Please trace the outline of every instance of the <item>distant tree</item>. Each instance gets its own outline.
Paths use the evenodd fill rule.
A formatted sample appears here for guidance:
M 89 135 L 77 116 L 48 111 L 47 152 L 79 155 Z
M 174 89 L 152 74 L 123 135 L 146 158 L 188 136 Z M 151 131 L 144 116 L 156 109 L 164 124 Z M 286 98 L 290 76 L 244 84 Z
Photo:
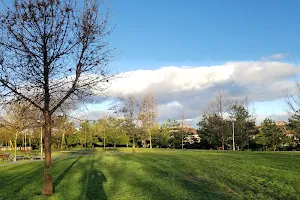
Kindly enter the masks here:
M 294 86 L 289 94 L 288 93 L 286 99 L 286 103 L 288 107 L 288 112 L 293 115 L 296 114 L 296 115 L 299 114 L 300 108 L 300 82 L 296 82 L 295 87 Z
M 207 106 L 204 110 L 204 115 L 208 117 L 215 116 L 222 118 L 226 125 L 226 127 L 222 128 L 221 126 L 220 131 L 220 135 L 222 142 L 222 148 L 224 151 L 225 145 L 225 143 L 227 143 L 230 136 L 228 136 L 228 132 L 224 132 L 229 130 L 228 129 L 228 124 L 230 120 L 228 117 L 230 113 L 235 112 L 234 107 L 242 107 L 249 113 L 248 107 L 250 103 L 248 101 L 248 97 L 242 98 L 234 98 L 229 96 L 225 93 L 221 91 L 215 95 L 215 98 L 209 102 Z M 253 109 L 253 114 L 251 111 L 251 118 L 254 114 L 254 110 Z M 223 126 L 224 123 L 220 123 L 219 125 Z
M 216 119 L 218 119 L 216 117 L 221 120 L 221 118 L 223 122 L 221 123 L 215 124 L 221 126 L 217 128 L 219 132 L 219 133 L 215 135 L 221 137 L 222 144 L 221 145 L 223 151 L 225 149 L 226 131 L 225 133 L 226 129 L 227 128 L 223 127 L 225 123 L 224 123 L 225 116 L 227 112 L 228 114 L 233 104 L 233 100 L 227 96 L 222 92 L 220 92 L 216 94 L 214 99 L 208 103 L 207 107 L 204 110 L 204 115 L 206 116 L 210 116 Z
M 275 151 L 280 147 L 287 143 L 289 138 L 285 136 L 282 130 L 276 126 L 276 124 L 273 120 L 269 119 L 265 119 L 262 123 L 261 125 L 259 134 L 255 137 L 256 142 L 259 144 L 260 144 L 266 148 L 271 149 L 274 151 Z
M 221 145 L 223 150 L 223 144 L 225 150 L 225 138 L 231 137 L 230 136 L 230 132 L 229 121 L 225 120 L 221 117 L 215 114 L 208 116 L 204 115 L 201 120 L 197 125 L 198 125 L 198 129 L 197 131 L 201 139 L 201 144 L 206 148 L 211 148 L 216 149 L 220 147 Z
M 66 139 L 66 143 L 68 147 L 73 147 L 81 144 L 81 134 L 80 136 L 79 132 L 74 132 L 73 134 L 67 135 Z
M 106 131 L 108 124 L 107 126 L 108 122 L 107 121 L 108 117 L 102 117 L 104 118 L 100 118 L 98 121 L 94 121 L 93 126 L 92 128 L 95 135 L 96 136 L 102 140 L 103 148 L 104 151 L 106 146 L 107 140 L 107 135 Z
M 79 7 L 75 1 L 69 0 L 62 1 L 60 0 L 17 0 L 3 8 L 0 17 L 0 49 L 2 50 L 0 60 L 0 94 L 2 103 L 16 102 L 20 100 L 24 100 L 30 103 L 41 111 L 44 117 L 45 160 L 44 183 L 42 194 L 53 194 L 52 177 L 50 173 L 51 159 L 51 117 L 55 111 L 63 106 L 69 101 L 75 101 L 89 98 L 92 93 L 92 89 L 96 89 L 100 92 L 107 88 L 108 84 L 109 72 L 106 68 L 111 56 L 111 52 L 107 47 L 108 43 L 105 39 L 111 32 L 108 26 L 109 17 L 108 12 L 109 8 L 101 14 L 99 6 L 103 2 L 94 0 L 84 1 Z
M 139 128 L 138 128 L 140 109 L 141 104 L 137 98 L 133 93 L 129 94 L 128 94 L 123 97 L 119 97 L 119 102 L 111 108 L 117 116 L 124 119 L 123 126 L 128 134 L 130 134 L 132 141 L 132 152 L 135 153 L 136 138 L 140 132 Z
M 54 144 L 52 144 L 56 146 L 56 148 L 63 150 L 67 144 L 66 142 L 67 142 L 66 138 L 70 135 L 75 133 L 76 131 L 73 123 L 69 121 L 69 120 L 65 115 L 63 116 L 57 116 L 53 117 L 53 138 Z
M 20 103 L 16 103 L 9 105 L 8 104 L 5 108 L 5 113 L 3 113 L 3 117 L 0 118 L 2 125 L 6 130 L 4 133 L 11 133 L 11 136 L 14 141 L 14 161 L 16 161 L 17 151 L 17 141 L 21 133 L 25 131 L 29 128 L 34 126 L 36 122 L 37 118 L 37 110 L 29 104 L 25 102 L 18 102 Z
M 180 115 L 181 119 L 180 120 L 180 128 L 179 130 L 181 134 L 181 147 L 183 150 L 184 143 L 184 139 L 186 135 L 186 132 L 184 131 L 185 121 L 185 110 L 183 110 L 185 109 L 181 110 Z
M 148 93 L 144 95 L 144 96 L 141 103 L 139 115 L 139 119 L 141 122 L 141 127 L 144 134 L 143 135 L 143 140 L 145 148 L 146 146 L 146 141 L 149 140 L 150 142 L 150 149 L 152 149 L 152 135 L 150 129 L 154 127 L 157 116 L 157 110 L 158 112 L 156 99 L 152 93 Z
M 165 124 L 162 124 L 161 128 L 160 126 L 159 128 L 159 124 L 156 124 L 155 126 L 150 129 L 152 137 L 153 145 L 156 147 L 168 147 L 169 135 L 169 131 Z
M 242 148 L 248 146 L 249 149 L 250 136 L 255 134 L 255 120 L 249 113 L 244 106 L 238 105 L 233 105 L 230 114 L 230 119 L 236 121 L 234 122 L 235 136 L 235 144 Z
M 295 148 L 300 148 L 300 111 L 296 111 L 288 120 L 287 129 L 292 132 L 291 133 L 290 135 L 293 143 L 292 146 Z
M 80 124 L 80 128 L 79 132 L 81 135 L 82 147 L 87 148 L 87 143 L 90 143 L 90 147 L 92 143 L 92 140 L 89 139 L 92 134 L 92 128 L 90 122 L 87 120 L 86 120 L 81 123 Z
M 172 120 L 168 119 L 166 124 L 169 130 L 169 142 L 173 149 L 175 148 L 179 148 L 181 146 L 182 140 L 182 135 L 181 130 L 180 123 L 175 120 L 171 121 Z

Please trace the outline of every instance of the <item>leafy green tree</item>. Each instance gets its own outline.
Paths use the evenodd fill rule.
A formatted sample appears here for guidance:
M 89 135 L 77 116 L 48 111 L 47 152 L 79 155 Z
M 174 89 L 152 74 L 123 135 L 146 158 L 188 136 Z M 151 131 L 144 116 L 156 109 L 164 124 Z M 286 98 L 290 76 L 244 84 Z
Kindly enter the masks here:
M 106 117 L 102 117 L 104 118 L 100 118 L 98 121 L 94 121 L 92 128 L 92 130 L 94 134 L 94 136 L 98 138 L 98 140 L 95 139 L 95 142 L 97 143 L 99 142 L 99 138 L 102 142 L 103 146 L 103 150 L 105 150 L 106 145 L 107 141 L 106 127 L 108 122 L 107 123 L 107 119 Z
M 79 132 L 75 132 L 75 133 L 68 135 L 67 135 L 66 139 L 66 143 L 68 147 L 73 147 L 81 144 L 81 134 L 80 136 Z
M 90 122 L 87 120 L 86 120 L 80 124 L 80 129 L 79 131 L 81 135 L 82 146 L 86 148 L 88 143 L 89 143 L 89 147 L 90 145 L 91 147 L 92 141 L 89 136 L 93 135 L 92 134 L 92 128 Z
M 69 119 L 65 116 L 56 116 L 58 117 L 53 117 L 53 126 L 52 124 L 53 129 L 52 131 L 53 135 L 52 140 L 52 144 L 55 148 L 63 150 L 68 144 L 65 142 L 67 142 L 66 137 L 76 132 L 76 130 L 73 123 L 69 121 Z
M 171 121 L 169 118 L 166 123 L 167 126 L 169 130 L 169 139 L 170 147 L 171 145 L 173 149 L 175 148 L 179 148 L 181 144 L 182 138 L 182 136 L 180 130 L 180 123 L 179 123 L 175 120 Z
M 160 128 L 158 124 L 155 125 L 155 126 L 150 129 L 152 136 L 153 145 L 157 147 L 168 147 L 169 135 L 169 131 L 166 125 L 167 124 L 162 124 L 162 125 Z
M 107 142 L 114 145 L 115 148 L 117 144 L 118 145 L 123 145 L 128 144 L 129 140 L 129 136 L 127 135 L 125 130 L 122 127 L 122 119 L 117 119 L 113 117 L 109 117 L 107 120 L 107 127 L 105 130 L 107 137 Z
M 201 142 L 204 148 L 211 148 L 215 149 L 221 147 L 219 146 L 223 146 L 223 139 L 226 140 L 223 138 L 228 138 L 230 133 L 230 129 L 228 121 L 225 120 L 221 117 L 216 114 L 214 114 L 209 116 L 205 115 L 203 117 L 199 123 L 198 124 L 198 132 L 201 139 Z
M 270 149 L 275 151 L 280 147 L 281 147 L 288 142 L 288 140 L 287 136 L 285 136 L 282 130 L 276 126 L 276 122 L 270 119 L 265 119 L 262 123 L 261 125 L 259 134 L 255 137 L 255 139 L 257 143 L 262 145 L 263 146 L 267 149 Z
M 235 144 L 240 147 L 243 148 L 247 146 L 249 147 L 250 138 L 249 136 L 254 134 L 255 132 L 255 120 L 249 113 L 245 108 L 244 106 L 239 105 L 233 105 L 232 108 L 230 115 L 231 120 L 234 120 L 235 138 Z M 232 141 L 232 136 L 231 139 Z
M 291 133 L 290 135 L 292 142 L 291 146 L 293 146 L 293 148 L 300 148 L 300 111 L 296 111 L 294 115 L 293 115 L 288 119 L 288 123 L 287 128 Z

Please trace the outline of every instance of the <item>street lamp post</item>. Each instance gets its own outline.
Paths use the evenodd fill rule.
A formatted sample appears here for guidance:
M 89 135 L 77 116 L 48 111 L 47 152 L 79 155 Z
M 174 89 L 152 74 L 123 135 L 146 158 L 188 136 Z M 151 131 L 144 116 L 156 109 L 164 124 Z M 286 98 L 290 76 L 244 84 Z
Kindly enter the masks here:
M 232 131 L 233 145 L 233 151 L 235 151 L 235 141 L 234 130 L 235 132 L 234 125 L 234 119 L 232 122 Z
M 40 136 L 40 144 L 41 152 L 41 156 L 43 156 L 43 138 L 42 135 L 43 137 L 42 132 L 43 134 L 42 128 L 43 128 L 41 125 Z

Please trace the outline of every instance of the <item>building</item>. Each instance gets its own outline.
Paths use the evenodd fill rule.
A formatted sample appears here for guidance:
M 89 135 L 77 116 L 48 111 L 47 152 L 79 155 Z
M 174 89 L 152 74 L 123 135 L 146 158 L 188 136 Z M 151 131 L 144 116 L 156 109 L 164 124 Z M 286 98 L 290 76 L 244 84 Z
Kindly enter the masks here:
M 194 128 L 192 128 L 188 126 L 184 126 L 183 129 L 184 133 L 185 132 L 187 136 L 185 138 L 184 142 L 187 143 L 193 144 L 194 143 L 200 142 L 201 138 L 200 137 L 197 133 L 196 129 Z

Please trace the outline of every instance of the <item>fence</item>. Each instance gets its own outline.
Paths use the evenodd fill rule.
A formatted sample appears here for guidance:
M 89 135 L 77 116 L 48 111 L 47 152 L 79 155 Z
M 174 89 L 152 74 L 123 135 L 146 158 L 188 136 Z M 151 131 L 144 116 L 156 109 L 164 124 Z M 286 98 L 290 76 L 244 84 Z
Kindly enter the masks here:
M 32 147 L 17 147 L 17 151 L 31 151 L 32 149 Z M 0 151 L 14 151 L 14 147 L 0 147 Z

